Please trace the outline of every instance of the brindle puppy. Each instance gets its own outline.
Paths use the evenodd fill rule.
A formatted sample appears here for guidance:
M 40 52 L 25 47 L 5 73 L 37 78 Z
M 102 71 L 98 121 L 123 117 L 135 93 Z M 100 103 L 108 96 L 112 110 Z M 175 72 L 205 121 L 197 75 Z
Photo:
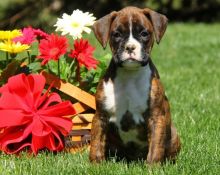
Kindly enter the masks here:
M 132 7 L 127 7 L 120 11 L 111 13 L 98 20 L 94 25 L 94 32 L 97 38 L 104 48 L 106 47 L 108 40 L 113 54 L 113 57 L 104 77 L 101 79 L 97 89 L 96 100 L 96 113 L 92 123 L 90 158 L 91 162 L 99 162 L 106 159 L 107 157 L 116 155 L 119 158 L 126 158 L 128 161 L 133 160 L 145 159 L 149 164 L 163 161 L 167 158 L 174 159 L 180 149 L 180 141 L 176 131 L 171 121 L 169 104 L 162 85 L 160 81 L 159 75 L 150 57 L 150 53 L 154 42 L 154 36 L 157 43 L 159 43 L 166 29 L 168 19 L 164 16 L 147 8 L 143 9 Z

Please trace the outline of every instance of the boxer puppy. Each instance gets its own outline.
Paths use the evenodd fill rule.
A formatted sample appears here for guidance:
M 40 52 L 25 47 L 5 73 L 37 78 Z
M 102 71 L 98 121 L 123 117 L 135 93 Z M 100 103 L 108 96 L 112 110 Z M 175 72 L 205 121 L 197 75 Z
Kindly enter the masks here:
M 167 23 L 167 18 L 163 15 L 147 8 L 141 9 L 134 7 L 127 7 L 117 12 L 113 12 L 96 21 L 93 27 L 94 32 L 96 37 L 101 44 L 105 48 L 109 40 L 113 56 L 109 66 L 104 76 L 100 81 L 97 89 L 96 98 L 96 113 L 92 122 L 91 138 L 90 159 L 91 162 L 99 162 L 115 155 L 119 159 L 125 159 L 129 161 L 138 160 L 145 160 L 150 164 L 164 161 L 166 159 L 174 159 L 180 148 L 180 140 L 174 127 L 171 121 L 169 104 L 162 85 L 160 81 L 159 75 L 150 57 L 151 50 L 155 39 L 157 43 L 159 43 L 166 29 Z

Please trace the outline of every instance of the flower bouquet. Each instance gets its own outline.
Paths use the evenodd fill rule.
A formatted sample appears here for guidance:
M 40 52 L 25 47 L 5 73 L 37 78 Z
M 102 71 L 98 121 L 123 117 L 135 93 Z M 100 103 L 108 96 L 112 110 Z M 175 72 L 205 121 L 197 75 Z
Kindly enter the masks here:
M 94 23 L 95 17 L 87 12 L 85 13 L 79 10 L 75 10 L 71 15 L 63 14 L 62 18 L 58 18 L 57 22 L 55 25 L 57 32 L 61 32 L 61 35 L 55 33 L 49 34 L 41 30 L 30 27 L 23 28 L 22 30 L 0 31 L 0 42 L 1 58 L 5 56 L 4 60 L 0 59 L 0 94 L 0 149 L 6 153 L 11 154 L 16 154 L 24 150 L 37 154 L 41 150 L 60 151 L 65 148 L 75 151 L 82 148 L 82 145 L 89 143 L 90 137 L 91 122 L 95 111 L 95 100 L 93 95 L 96 90 L 97 83 L 105 68 L 105 62 L 108 55 L 98 60 L 93 57 L 95 48 L 91 45 L 87 39 L 83 39 L 82 34 L 91 32 L 90 26 Z

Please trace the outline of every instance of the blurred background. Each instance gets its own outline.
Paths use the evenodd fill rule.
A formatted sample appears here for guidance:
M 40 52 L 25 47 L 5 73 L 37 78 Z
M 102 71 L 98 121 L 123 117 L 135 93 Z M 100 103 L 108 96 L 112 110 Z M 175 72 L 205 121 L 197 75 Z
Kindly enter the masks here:
M 88 11 L 98 18 L 103 16 L 114 10 L 118 10 L 126 6 L 131 5 L 144 8 L 145 7 L 149 7 L 155 10 L 164 14 L 168 17 L 171 22 L 207 22 L 207 23 L 220 21 L 220 0 L 0 0 L 0 30 L 9 29 L 20 28 L 25 26 L 29 26 L 38 27 L 45 30 L 54 30 L 53 26 L 58 18 L 64 13 L 71 14 L 74 9 L 79 9 L 85 12 Z

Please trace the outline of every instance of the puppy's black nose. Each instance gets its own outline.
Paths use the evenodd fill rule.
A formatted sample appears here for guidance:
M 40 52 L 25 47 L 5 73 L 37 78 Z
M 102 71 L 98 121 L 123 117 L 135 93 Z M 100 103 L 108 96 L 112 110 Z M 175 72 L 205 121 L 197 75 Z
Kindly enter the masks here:
M 128 53 L 132 53 L 136 48 L 137 47 L 133 44 L 127 44 L 125 48 L 125 49 Z

